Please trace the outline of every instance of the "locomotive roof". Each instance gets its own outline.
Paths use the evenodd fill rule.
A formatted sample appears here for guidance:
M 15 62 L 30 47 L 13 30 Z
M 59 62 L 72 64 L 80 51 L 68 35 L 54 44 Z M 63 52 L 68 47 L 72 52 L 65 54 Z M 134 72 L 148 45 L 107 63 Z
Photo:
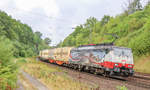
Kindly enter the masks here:
M 92 46 L 113 46 L 115 44 L 111 43 L 103 43 L 101 44 L 92 44 L 84 45 L 80 45 L 79 47 Z
M 123 47 L 115 46 L 112 44 L 99 44 L 95 45 L 83 45 L 76 48 L 71 49 L 74 50 L 83 50 L 96 49 L 110 49 L 117 48 L 124 49 L 128 49 L 132 50 L 129 48 Z
M 81 46 L 74 48 L 76 47 L 60 47 L 63 48 L 73 48 L 70 50 L 85 50 L 98 49 L 110 49 L 117 48 L 124 49 L 128 49 L 132 50 L 129 48 L 116 46 L 115 47 L 113 43 L 104 43 L 102 44 L 96 44 L 82 45 Z M 40 51 L 49 51 L 47 50 L 59 49 L 57 48 L 53 48 L 49 49 L 45 49 Z

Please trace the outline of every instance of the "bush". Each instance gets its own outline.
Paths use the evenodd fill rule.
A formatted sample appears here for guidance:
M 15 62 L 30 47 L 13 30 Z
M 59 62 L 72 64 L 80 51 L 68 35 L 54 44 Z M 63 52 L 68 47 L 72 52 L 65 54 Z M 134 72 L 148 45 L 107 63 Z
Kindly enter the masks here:
M 17 68 L 16 64 L 12 61 L 13 55 L 13 47 L 10 41 L 7 39 L 3 37 L 1 37 L 0 40 L 0 90 L 5 90 L 9 88 L 13 89 L 14 88 L 16 87 L 17 75 Z

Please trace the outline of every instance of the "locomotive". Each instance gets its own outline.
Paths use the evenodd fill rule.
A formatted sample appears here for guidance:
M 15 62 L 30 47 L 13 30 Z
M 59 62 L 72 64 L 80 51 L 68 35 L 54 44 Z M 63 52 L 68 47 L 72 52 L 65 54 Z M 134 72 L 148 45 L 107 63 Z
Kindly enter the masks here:
M 133 75 L 134 73 L 133 67 L 134 67 L 132 51 L 130 48 L 114 46 L 112 43 L 105 43 L 103 44 L 96 44 L 82 45 L 78 47 L 69 47 L 57 48 L 45 50 L 40 51 L 40 59 L 48 61 L 51 63 L 53 63 L 71 68 L 77 69 L 81 71 L 87 71 L 95 73 L 104 75 L 105 76 L 119 76 L 128 77 Z

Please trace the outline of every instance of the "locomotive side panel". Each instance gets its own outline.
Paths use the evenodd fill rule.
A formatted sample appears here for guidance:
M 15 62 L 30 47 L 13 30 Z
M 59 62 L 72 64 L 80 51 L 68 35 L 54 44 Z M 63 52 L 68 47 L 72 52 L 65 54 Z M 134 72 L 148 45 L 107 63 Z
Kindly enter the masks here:
M 71 50 L 70 59 L 69 57 L 69 62 L 70 64 L 74 64 L 80 66 L 77 68 L 90 68 L 90 70 L 98 71 L 108 75 L 119 75 L 128 76 L 132 76 L 134 72 L 133 67 L 133 58 L 131 49 L 123 47 L 108 47 L 90 46 L 88 47 L 79 47 Z
M 102 67 L 100 65 L 104 60 L 106 54 L 105 50 L 96 50 L 92 49 L 94 50 L 90 49 L 92 50 L 72 50 L 70 55 L 69 62 L 71 63 L 84 65 L 89 66 L 98 67 Z

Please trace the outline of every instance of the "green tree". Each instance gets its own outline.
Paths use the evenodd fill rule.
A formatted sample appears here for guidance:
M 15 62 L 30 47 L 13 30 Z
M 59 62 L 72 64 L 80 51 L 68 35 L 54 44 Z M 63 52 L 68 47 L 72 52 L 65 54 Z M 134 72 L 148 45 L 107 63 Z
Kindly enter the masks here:
M 103 26 L 103 25 L 107 24 L 111 17 L 106 15 L 105 14 L 101 21 L 101 25 Z
M 5 12 L 1 11 L 0 12 L 0 37 L 4 36 L 14 42 L 12 42 L 12 43 L 14 47 L 14 56 L 17 57 L 26 57 L 35 55 L 35 53 L 37 54 L 39 50 L 44 48 L 48 48 L 48 45 L 46 45 L 45 40 L 42 39 L 42 34 L 40 32 L 36 32 L 34 33 L 31 27 L 30 27 L 26 24 L 22 24 L 21 21 L 13 19 L 12 17 L 7 15 Z
M 47 43 L 47 45 L 51 44 L 51 39 L 47 37 L 47 38 L 44 39 L 46 45 Z
M 42 41 L 41 36 L 42 38 L 42 33 L 39 32 L 35 32 L 34 37 L 34 43 L 36 48 L 36 52 L 38 55 L 39 51 L 39 46 Z
M 126 5 L 127 9 L 124 11 L 129 15 L 139 10 L 142 10 L 142 7 L 141 0 L 128 0 L 127 4 Z

